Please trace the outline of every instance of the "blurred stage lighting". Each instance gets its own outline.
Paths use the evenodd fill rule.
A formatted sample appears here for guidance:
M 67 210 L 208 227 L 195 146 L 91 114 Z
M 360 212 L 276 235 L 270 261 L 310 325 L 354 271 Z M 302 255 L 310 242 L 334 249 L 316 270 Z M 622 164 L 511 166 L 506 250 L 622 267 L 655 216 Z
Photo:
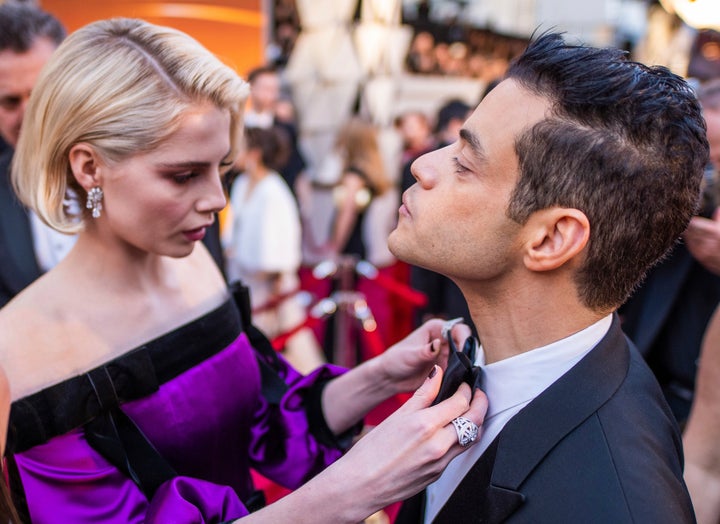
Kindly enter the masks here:
M 720 0 L 660 0 L 661 5 L 670 13 L 675 13 L 687 24 L 692 27 L 699 29 L 711 29 L 720 30 Z

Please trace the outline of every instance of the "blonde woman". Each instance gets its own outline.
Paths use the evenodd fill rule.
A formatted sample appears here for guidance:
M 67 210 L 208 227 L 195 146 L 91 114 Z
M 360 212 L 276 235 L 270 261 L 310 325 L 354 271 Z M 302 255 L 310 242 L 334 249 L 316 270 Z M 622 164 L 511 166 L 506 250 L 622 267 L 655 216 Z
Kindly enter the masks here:
M 54 229 L 80 235 L 69 256 L 0 310 L 0 365 L 8 372 L 12 401 L 7 448 L 11 487 L 25 519 L 33 522 L 112 523 L 221 521 L 246 516 L 248 522 L 357 522 L 387 504 L 422 489 L 462 449 L 451 421 L 462 414 L 480 424 L 486 399 L 463 388 L 445 402 L 429 408 L 442 376 L 435 364 L 443 350 L 440 321 L 431 322 L 374 361 L 345 373 L 327 365 L 303 377 L 263 345 L 263 338 L 249 325 L 243 293 L 232 294 L 201 240 L 225 201 L 221 175 L 235 159 L 247 86 L 237 75 L 186 34 L 137 20 L 115 19 L 92 23 L 69 36 L 52 57 L 33 90 L 16 153 L 12 177 L 20 199 Z M 390 395 L 421 386 L 414 398 L 341 458 L 365 413 Z M 296 491 L 276 503 L 247 516 L 262 504 L 253 495 L 250 467 Z M 64 204 L 68 188 L 83 199 L 79 214 Z M 468 330 L 455 328 L 456 338 Z

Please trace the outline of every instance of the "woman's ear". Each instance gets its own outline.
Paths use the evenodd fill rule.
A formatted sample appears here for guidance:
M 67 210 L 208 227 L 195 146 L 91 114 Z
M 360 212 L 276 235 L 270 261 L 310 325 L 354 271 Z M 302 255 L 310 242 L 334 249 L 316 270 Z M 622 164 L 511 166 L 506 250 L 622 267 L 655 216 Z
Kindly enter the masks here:
M 69 164 L 75 178 L 79 184 L 87 191 L 94 187 L 101 186 L 100 173 L 100 159 L 95 149 L 86 143 L 80 143 L 73 146 L 69 153 Z
M 536 212 L 531 216 L 526 225 L 529 229 L 530 237 L 524 257 L 524 262 L 527 268 L 533 271 L 548 271 L 556 269 L 567 263 L 580 260 L 579 256 L 584 250 L 589 240 L 590 226 L 588 218 L 582 211 L 572 208 L 563 208 L 555 207 Z

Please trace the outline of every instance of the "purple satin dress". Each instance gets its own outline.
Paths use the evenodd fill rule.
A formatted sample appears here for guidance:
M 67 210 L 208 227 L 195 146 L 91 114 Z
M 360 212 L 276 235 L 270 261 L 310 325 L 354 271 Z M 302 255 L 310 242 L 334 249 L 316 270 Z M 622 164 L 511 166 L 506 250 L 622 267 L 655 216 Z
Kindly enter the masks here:
M 242 502 L 254 490 L 249 471 L 251 467 L 272 480 L 293 490 L 339 457 L 341 450 L 320 443 L 310 430 L 304 394 L 313 384 L 341 373 L 341 368 L 326 365 L 307 376 L 300 375 L 284 362 L 279 373 L 289 387 L 276 406 L 261 396 L 261 377 L 257 360 L 246 334 L 233 327 L 235 337 L 231 343 L 168 381 L 158 384 L 152 393 L 119 405 L 179 475 L 163 483 L 150 501 L 132 480 L 88 444 L 83 427 L 77 427 L 14 455 L 32 523 L 177 523 L 220 522 L 244 516 L 248 513 Z M 222 317 L 212 312 L 187 326 L 199 333 L 227 329 L 220 321 Z M 157 339 L 162 347 L 182 342 L 173 332 Z M 191 344 L 203 346 L 203 337 L 194 337 Z M 67 409 L 58 402 L 56 417 Z M 119 389 L 128 380 L 116 380 Z

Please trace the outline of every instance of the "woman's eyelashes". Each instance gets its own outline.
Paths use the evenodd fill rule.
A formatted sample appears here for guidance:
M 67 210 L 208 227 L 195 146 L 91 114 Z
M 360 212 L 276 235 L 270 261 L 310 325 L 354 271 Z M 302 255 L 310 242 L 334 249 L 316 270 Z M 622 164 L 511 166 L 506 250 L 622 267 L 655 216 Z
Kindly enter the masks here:
M 223 178 L 225 174 L 233 164 L 233 160 L 224 160 L 217 164 L 217 169 L 212 169 L 211 164 L 200 164 L 196 167 L 188 166 L 189 170 L 184 170 L 176 174 L 171 174 L 171 179 L 177 184 L 185 184 L 195 178 L 205 175 L 212 175 L 213 173 L 221 178 Z
M 175 183 L 180 184 L 180 185 L 185 184 L 194 178 L 200 175 L 198 174 L 200 173 L 193 172 L 189 172 L 191 173 L 187 173 L 178 175 L 174 175 L 172 178 Z

